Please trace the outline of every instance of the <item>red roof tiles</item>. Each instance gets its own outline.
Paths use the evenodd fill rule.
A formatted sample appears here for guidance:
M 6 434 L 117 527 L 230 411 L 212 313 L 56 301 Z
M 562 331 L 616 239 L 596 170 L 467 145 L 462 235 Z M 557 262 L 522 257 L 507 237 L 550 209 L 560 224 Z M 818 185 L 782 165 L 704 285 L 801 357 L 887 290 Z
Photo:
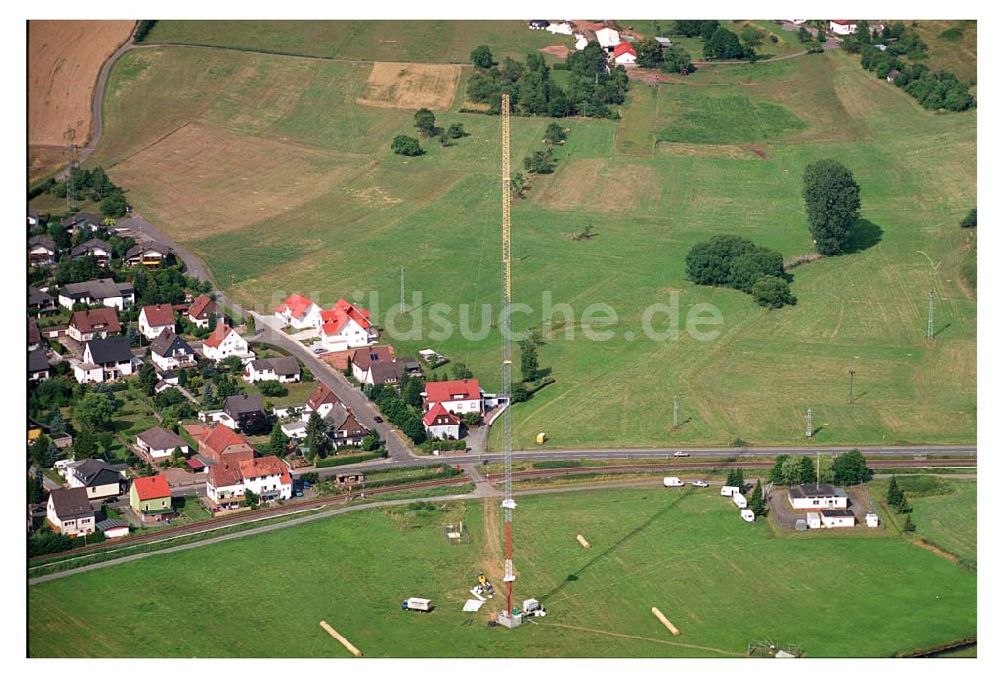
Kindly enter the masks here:
M 210 347 L 217 348 L 233 330 L 233 329 L 224 323 L 220 323 L 204 342 L 203 345 L 206 345 Z
M 458 417 L 448 411 L 439 403 L 435 403 L 433 407 L 424 415 L 423 422 L 425 426 L 431 426 L 438 417 L 444 416 L 448 417 L 449 423 L 452 425 L 456 425 L 461 422 Z
M 102 307 L 74 312 L 69 325 L 83 333 L 92 333 L 96 331 L 103 331 L 112 334 L 116 334 L 122 332 L 115 308 Z
M 250 478 L 273 476 L 280 476 L 280 480 L 282 484 L 291 484 L 291 479 L 287 467 L 278 457 L 272 455 L 254 459 L 243 460 L 239 462 L 239 469 L 243 480 Z
M 170 497 L 171 493 L 166 477 L 163 475 L 156 475 L 154 476 L 137 478 L 132 482 L 140 501 Z
M 632 55 L 632 56 L 636 56 L 636 52 L 631 43 L 626 42 L 622 42 L 617 45 L 614 49 L 613 53 L 613 57 L 616 58 L 622 55 L 628 53 Z
M 216 457 L 222 456 L 230 448 L 236 448 L 243 451 L 250 451 L 252 456 L 253 448 L 247 439 L 223 424 L 218 424 L 208 433 L 202 433 L 200 443 L 202 453 Z
M 275 310 L 279 313 L 288 313 L 293 317 L 297 319 L 304 317 L 308 310 L 314 303 L 308 298 L 299 294 L 293 294 L 285 300 L 283 304 Z
M 477 400 L 481 398 L 480 386 L 477 379 L 464 379 L 460 380 L 429 382 L 424 385 L 428 402 L 433 403 L 446 402 L 456 400 Z
M 142 312 L 145 316 L 147 324 L 151 327 L 167 326 L 171 326 L 175 323 L 173 306 L 167 304 L 158 304 L 154 305 L 147 305 L 142 308 Z
M 321 318 L 323 322 L 323 333 L 327 335 L 337 335 L 349 320 L 353 320 L 363 329 L 368 329 L 371 325 L 370 312 L 366 309 L 355 306 L 343 299 L 339 299 L 332 309 L 321 311 Z
M 188 315 L 195 319 L 207 319 L 218 310 L 214 301 L 207 295 L 203 294 L 195 298 L 188 311 Z

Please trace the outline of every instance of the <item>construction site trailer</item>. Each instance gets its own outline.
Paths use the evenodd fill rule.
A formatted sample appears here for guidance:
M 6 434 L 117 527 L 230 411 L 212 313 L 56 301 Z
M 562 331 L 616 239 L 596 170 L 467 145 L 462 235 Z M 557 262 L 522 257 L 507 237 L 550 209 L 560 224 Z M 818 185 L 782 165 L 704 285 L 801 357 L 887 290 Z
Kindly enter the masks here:
M 411 610 L 423 612 L 430 612 L 433 608 L 431 600 L 417 597 L 411 597 L 403 601 L 402 606 L 402 610 Z

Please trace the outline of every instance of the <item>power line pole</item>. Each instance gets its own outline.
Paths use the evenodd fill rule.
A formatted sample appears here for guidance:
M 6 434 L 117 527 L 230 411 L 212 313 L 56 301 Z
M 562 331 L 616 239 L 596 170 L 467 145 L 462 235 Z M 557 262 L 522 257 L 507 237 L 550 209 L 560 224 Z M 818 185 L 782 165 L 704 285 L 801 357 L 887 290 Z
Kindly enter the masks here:
M 928 314 L 927 337 L 929 339 L 933 339 L 934 335 L 933 308 L 934 298 L 933 289 L 928 294 Z
M 673 418 L 672 423 L 674 428 L 678 428 L 679 410 L 679 399 L 677 395 L 674 395 L 673 400 Z
M 810 439 L 813 435 L 813 419 L 812 421 L 813 413 L 811 407 L 807 409 L 806 418 L 806 437 Z
M 849 369 L 850 380 L 849 395 L 849 404 L 853 404 L 853 386 L 855 371 L 854 369 Z

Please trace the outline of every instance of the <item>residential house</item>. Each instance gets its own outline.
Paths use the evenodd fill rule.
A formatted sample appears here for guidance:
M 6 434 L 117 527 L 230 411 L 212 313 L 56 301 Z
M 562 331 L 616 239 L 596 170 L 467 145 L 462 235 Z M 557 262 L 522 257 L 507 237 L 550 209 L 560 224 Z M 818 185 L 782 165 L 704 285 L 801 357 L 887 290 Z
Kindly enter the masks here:
M 620 35 L 616 30 L 606 27 L 595 32 L 596 37 L 601 47 L 607 51 L 610 52 L 621 43 Z
M 193 301 L 188 310 L 187 314 L 188 320 L 198 328 L 208 328 L 212 321 L 219 313 L 219 309 L 215 301 L 207 295 L 201 294 Z
M 622 42 L 615 47 L 612 52 L 612 59 L 616 65 L 634 65 L 636 62 L 636 50 L 629 42 Z
M 154 463 L 172 456 L 175 450 L 179 449 L 184 454 L 189 454 L 189 444 L 176 433 L 161 427 L 153 427 L 137 435 L 136 440 L 137 445 L 144 458 Z
M 793 486 L 789 490 L 788 495 L 789 501 L 793 509 L 801 510 L 830 509 L 846 509 L 848 504 L 848 497 L 844 490 L 825 484 L 809 484 Z
M 29 238 L 28 242 L 28 261 L 30 266 L 46 266 L 54 264 L 56 260 L 57 248 L 54 239 L 47 235 L 40 235 Z
M 276 310 L 276 314 L 285 326 L 290 326 L 299 330 L 319 327 L 321 323 L 321 308 L 308 298 L 299 294 L 291 294 Z
M 440 404 L 448 411 L 454 414 L 469 413 L 483 413 L 484 409 L 483 395 L 477 379 L 463 379 L 459 380 L 427 382 L 423 393 L 425 410 L 429 411 L 435 404 Z
M 339 299 L 333 308 L 321 311 L 321 319 L 320 336 L 322 345 L 329 351 L 341 351 L 371 344 L 378 338 L 377 330 L 371 322 L 369 311 L 349 303 L 343 299 Z
M 240 460 L 239 465 L 239 470 L 244 488 L 258 495 L 262 501 L 284 500 L 291 498 L 291 475 L 287 464 L 275 455 L 258 458 Z
M 227 425 L 245 430 L 254 430 L 255 425 L 267 419 L 267 414 L 264 408 L 261 393 L 230 395 L 225 401 L 223 410 L 229 422 Z
M 432 439 L 446 440 L 450 439 L 455 440 L 459 439 L 460 435 L 461 423 L 460 419 L 446 410 L 439 402 L 433 406 L 423 417 L 423 421 L 427 433 Z
M 80 487 L 64 489 L 63 488 L 51 490 L 45 516 L 55 531 L 70 536 L 86 535 L 95 532 L 95 514 L 90 504 L 86 490 Z
M 286 356 L 267 359 L 259 359 L 248 362 L 244 368 L 244 379 L 251 383 L 262 381 L 277 381 L 281 383 L 296 382 L 301 379 L 301 372 L 298 362 L 294 357 Z
M 197 361 L 193 350 L 186 340 L 176 334 L 173 330 L 164 329 L 150 345 L 150 358 L 153 364 L 162 372 L 173 371 L 177 369 L 195 367 Z
M 40 381 L 49 378 L 50 374 L 50 364 L 48 360 L 47 353 L 45 349 L 41 347 L 37 347 L 28 353 L 27 366 L 27 375 L 29 381 Z
M 328 427 L 327 432 L 329 437 L 337 447 L 360 445 L 371 432 L 358 422 L 352 411 L 342 403 L 337 403 L 324 418 Z
M 149 267 L 156 267 L 162 264 L 170 252 L 170 248 L 154 242 L 146 242 L 146 243 L 135 245 L 127 251 L 123 259 L 125 266 L 130 267 L 141 265 Z
M 174 311 L 172 306 L 168 304 L 143 305 L 138 318 L 139 330 L 146 339 L 151 341 L 157 338 L 163 330 L 168 330 L 173 331 L 175 327 Z
M 61 220 L 61 226 L 72 234 L 78 231 L 96 232 L 102 225 L 102 217 L 91 213 L 82 212 Z
M 101 499 L 116 496 L 121 493 L 121 483 L 122 479 L 121 470 L 125 466 L 116 466 L 110 465 L 103 461 L 94 459 L 85 459 L 67 468 L 66 478 L 71 488 L 84 488 L 89 499 Z
M 202 351 L 205 357 L 217 362 L 231 356 L 240 357 L 244 362 L 254 358 L 254 354 L 250 352 L 247 342 L 229 326 L 224 323 L 219 323 L 203 344 Z
M 235 432 L 224 424 L 219 424 L 210 430 L 206 429 L 199 438 L 199 451 L 203 458 L 209 460 L 217 460 L 226 455 L 246 454 L 252 457 L 254 452 L 253 447 L 244 436 Z
M 75 364 L 73 368 L 76 379 L 79 383 L 97 383 L 113 381 L 121 377 L 133 374 L 139 361 L 132 355 L 127 339 L 120 336 L 92 340 L 86 343 L 82 362 Z
M 853 34 L 857 31 L 857 20 L 852 20 L 838 19 L 838 20 L 829 20 L 829 28 L 831 32 L 837 35 L 842 36 Z
M 352 373 L 355 379 L 364 384 L 372 385 L 395 384 L 399 383 L 405 370 L 403 364 L 395 360 L 394 350 L 393 346 L 373 346 L 358 349 L 351 355 L 350 362 Z
M 237 507 L 244 498 L 245 490 L 240 463 L 254 459 L 253 450 L 248 451 L 235 451 L 224 453 L 216 457 L 207 468 L 206 485 L 206 495 L 216 506 L 217 510 Z
M 113 255 L 113 249 L 110 244 L 100 239 L 93 238 L 73 248 L 70 254 L 73 259 L 77 259 L 89 256 L 93 257 L 97 263 L 102 266 L 108 266 Z
M 130 489 L 130 505 L 133 510 L 144 516 L 161 516 L 173 513 L 171 492 L 166 476 L 162 475 L 135 478 Z
M 330 412 L 335 405 L 341 404 L 340 400 L 327 385 L 319 382 L 308 399 L 306 405 L 305 414 L 316 412 L 320 418 L 325 418 Z
M 118 319 L 116 309 L 109 307 L 99 308 L 75 311 L 72 315 L 65 335 L 79 342 L 83 343 L 98 338 L 103 339 L 111 335 L 121 334 L 122 329 Z
M 122 310 L 134 304 L 135 300 L 134 287 L 128 283 L 117 283 L 108 277 L 84 282 L 68 284 L 60 288 L 58 298 L 59 305 L 71 310 L 75 304 L 93 305 L 97 304 Z
M 281 430 L 288 438 L 299 440 L 304 440 L 307 434 L 307 423 L 304 421 L 298 421 L 294 422 L 288 423 L 281 425 Z
M 52 296 L 46 292 L 33 286 L 29 286 L 27 296 L 27 307 L 30 314 L 40 314 L 56 310 Z
M 36 320 L 32 318 L 28 318 L 27 323 L 27 348 L 29 352 L 38 349 L 42 344 L 42 338 Z

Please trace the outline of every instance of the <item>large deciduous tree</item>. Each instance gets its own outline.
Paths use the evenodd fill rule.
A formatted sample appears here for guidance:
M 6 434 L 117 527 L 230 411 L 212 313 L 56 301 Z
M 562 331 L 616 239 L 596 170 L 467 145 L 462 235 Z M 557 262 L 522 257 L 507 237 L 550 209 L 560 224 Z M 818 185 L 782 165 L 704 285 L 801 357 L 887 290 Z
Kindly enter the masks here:
M 838 484 L 857 484 L 871 479 L 873 472 L 867 465 L 866 459 L 858 449 L 853 449 L 834 458 L 832 465 L 833 483 Z
M 426 108 L 421 108 L 414 114 L 415 126 L 421 133 L 428 137 L 433 136 L 436 129 L 434 113 Z
M 470 60 L 475 67 L 481 69 L 489 69 L 495 65 L 495 63 L 490 48 L 486 45 L 481 45 L 472 50 L 470 56 Z
M 848 244 L 852 227 L 858 219 L 861 207 L 860 189 L 850 170 L 840 163 L 830 158 L 810 163 L 805 169 L 803 177 L 803 196 L 810 228 L 818 252 L 824 255 L 834 255 L 843 252 Z
M 660 66 L 663 62 L 663 56 L 660 44 L 652 37 L 646 37 L 635 43 L 636 57 L 636 61 L 639 66 L 647 68 L 655 68 Z

